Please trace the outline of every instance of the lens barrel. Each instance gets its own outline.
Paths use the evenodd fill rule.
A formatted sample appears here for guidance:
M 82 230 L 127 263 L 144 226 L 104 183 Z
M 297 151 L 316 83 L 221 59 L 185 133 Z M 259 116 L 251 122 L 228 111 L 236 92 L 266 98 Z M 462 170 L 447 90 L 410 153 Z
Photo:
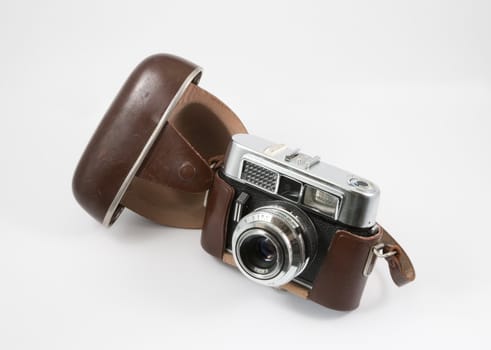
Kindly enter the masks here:
M 283 263 L 284 257 L 280 242 L 266 230 L 253 228 L 244 232 L 240 237 L 237 243 L 240 260 L 245 269 L 259 279 L 268 279 L 274 277 L 279 271 Z
M 309 217 L 299 208 L 284 202 L 278 202 L 273 204 L 258 208 L 241 219 L 237 225 L 232 235 L 232 253 L 237 266 L 242 273 L 250 279 L 261 284 L 274 287 L 279 287 L 291 281 L 303 271 L 315 253 L 316 247 L 316 234 L 315 229 Z

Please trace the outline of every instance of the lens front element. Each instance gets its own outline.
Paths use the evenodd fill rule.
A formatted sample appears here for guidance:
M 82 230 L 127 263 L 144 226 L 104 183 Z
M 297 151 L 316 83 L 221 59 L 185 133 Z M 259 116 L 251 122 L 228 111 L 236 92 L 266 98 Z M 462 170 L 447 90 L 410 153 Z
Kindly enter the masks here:
M 276 239 L 276 238 L 264 230 L 258 229 L 252 229 L 247 231 L 242 235 L 237 243 L 241 262 L 245 267 L 255 278 L 262 279 L 267 279 L 272 277 L 277 274 L 283 263 L 283 255 L 280 244 Z
M 261 238 L 255 242 L 257 250 L 261 256 L 261 257 L 264 261 L 269 262 L 274 261 L 275 258 L 277 254 L 276 248 L 274 244 L 271 239 L 265 238 Z

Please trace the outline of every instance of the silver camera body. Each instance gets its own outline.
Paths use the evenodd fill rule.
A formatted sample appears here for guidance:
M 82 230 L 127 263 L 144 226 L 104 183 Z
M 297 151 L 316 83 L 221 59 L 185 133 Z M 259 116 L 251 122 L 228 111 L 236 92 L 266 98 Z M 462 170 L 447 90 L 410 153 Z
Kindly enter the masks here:
M 277 144 L 249 134 L 238 134 L 233 136 L 224 162 L 223 176 L 238 193 L 231 206 L 227 236 L 226 249 L 231 252 L 238 268 L 246 277 L 260 284 L 275 287 L 294 281 L 310 288 L 323 256 L 319 257 L 318 251 L 327 251 L 330 238 L 336 230 L 345 228 L 358 233 L 362 236 L 369 236 L 375 233 L 376 214 L 380 193 L 379 189 L 373 182 L 323 162 L 317 156 L 313 157 L 281 144 Z

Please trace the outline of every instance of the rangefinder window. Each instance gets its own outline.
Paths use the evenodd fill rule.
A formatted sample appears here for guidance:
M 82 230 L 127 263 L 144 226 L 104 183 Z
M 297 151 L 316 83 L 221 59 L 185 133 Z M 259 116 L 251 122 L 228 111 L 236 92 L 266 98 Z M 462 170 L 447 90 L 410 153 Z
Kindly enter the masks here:
M 298 202 L 300 197 L 301 191 L 302 186 L 300 182 L 296 181 L 284 176 L 280 176 L 278 192 L 279 195 L 296 202 Z
M 303 200 L 303 204 L 310 207 L 318 210 L 334 219 L 337 219 L 337 214 L 339 206 L 340 201 L 338 197 L 332 194 L 314 187 L 305 184 L 305 191 Z

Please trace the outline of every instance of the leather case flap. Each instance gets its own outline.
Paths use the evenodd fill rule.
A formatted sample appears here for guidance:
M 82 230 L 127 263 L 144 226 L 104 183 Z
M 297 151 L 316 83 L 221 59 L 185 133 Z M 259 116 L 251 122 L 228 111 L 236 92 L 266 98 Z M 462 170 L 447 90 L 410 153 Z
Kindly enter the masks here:
M 83 208 L 97 220 L 106 225 L 112 224 L 123 208 L 127 207 L 159 223 L 181 227 L 201 227 L 204 215 L 203 199 L 206 192 L 211 185 L 213 174 L 210 166 L 225 153 L 231 135 L 247 131 L 235 114 L 215 97 L 197 86 L 202 69 L 183 59 L 170 55 L 160 54 L 149 57 L 136 67 L 123 86 L 97 128 L 82 156 L 73 177 L 73 193 Z

